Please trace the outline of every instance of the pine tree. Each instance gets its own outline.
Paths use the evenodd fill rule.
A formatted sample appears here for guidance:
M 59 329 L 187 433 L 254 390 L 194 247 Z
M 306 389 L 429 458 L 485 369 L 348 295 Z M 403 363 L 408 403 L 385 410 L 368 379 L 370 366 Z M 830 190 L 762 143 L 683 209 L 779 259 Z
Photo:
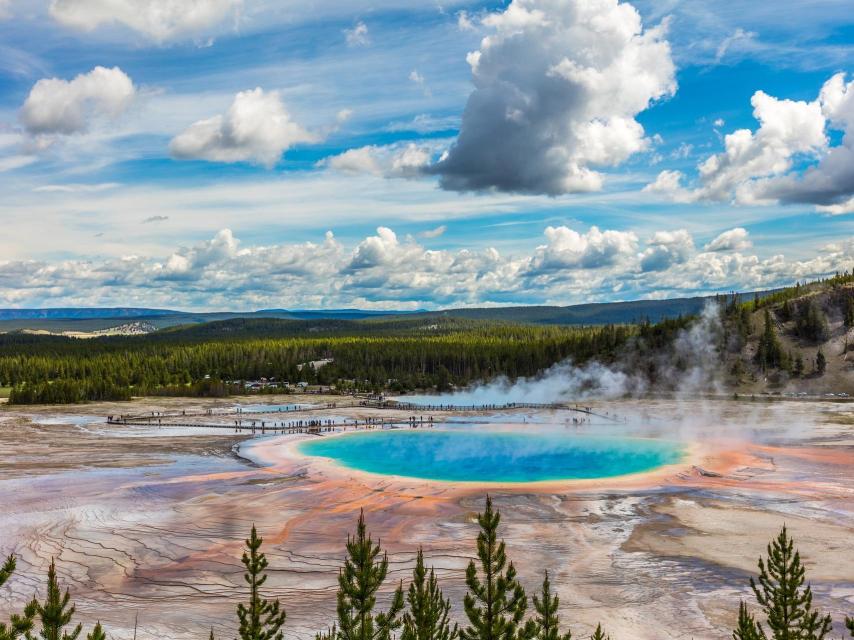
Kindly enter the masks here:
M 63 595 L 58 584 L 54 559 L 52 559 L 48 572 L 47 594 L 44 603 L 36 603 L 36 611 L 42 626 L 38 636 L 43 640 L 76 640 L 82 629 L 82 625 L 78 624 L 71 632 L 66 631 L 65 627 L 70 624 L 75 612 L 75 606 L 70 603 L 70 595 L 67 589 Z M 30 638 L 29 632 L 26 637 Z
M 764 370 L 774 367 L 782 367 L 785 363 L 785 355 L 776 334 L 771 316 L 767 307 L 764 312 L 764 329 L 759 341 L 755 358 L 757 363 Z
M 784 526 L 779 535 L 767 547 L 768 556 L 767 561 L 760 558 L 758 563 L 759 571 L 758 584 L 751 578 L 750 583 L 754 593 L 767 618 L 767 625 L 771 632 L 771 640 L 822 640 L 831 630 L 832 625 L 830 616 L 820 616 L 819 611 L 812 609 L 812 594 L 810 586 L 803 587 L 805 580 L 805 570 L 798 551 L 794 549 L 794 543 Z M 761 624 L 756 623 L 762 638 L 768 638 Z
M 259 551 L 264 539 L 257 534 L 256 528 L 253 524 L 249 540 L 245 540 L 247 549 L 242 555 L 242 562 L 246 569 L 244 578 L 249 586 L 250 595 L 248 604 L 239 604 L 237 610 L 239 622 L 239 633 L 241 640 L 283 640 L 282 628 L 286 619 L 286 611 L 280 607 L 279 599 L 273 601 L 263 598 L 259 591 L 268 578 L 264 572 L 268 565 L 265 554 Z
M 816 356 L 816 370 L 819 375 L 824 375 L 826 368 L 826 358 L 821 349 L 819 349 Z
M 343 640 L 390 640 L 392 632 L 401 627 L 400 615 L 404 607 L 404 598 L 402 584 L 395 590 L 390 608 L 385 613 L 375 613 L 376 595 L 385 580 L 388 569 L 388 557 L 384 552 L 380 559 L 381 547 L 379 542 L 374 544 L 366 529 L 363 511 L 359 517 L 355 536 L 348 535 L 347 547 L 347 557 L 339 575 L 337 614 L 338 624 L 326 634 L 318 634 L 319 638 Z
M 846 617 L 846 626 L 849 631 L 852 638 L 854 638 L 854 618 L 848 617 Z
M 560 622 L 558 614 L 559 599 L 556 594 L 552 595 L 549 580 L 548 573 L 546 571 L 542 585 L 541 597 L 534 595 L 532 599 L 534 608 L 537 614 L 535 622 L 536 626 L 536 640 L 571 640 L 572 634 L 568 628 L 565 634 L 561 634 L 559 626 Z
M 459 634 L 457 624 L 451 625 L 449 614 L 451 606 L 449 599 L 445 599 L 438 585 L 434 570 L 431 568 L 428 575 L 424 565 L 423 552 L 419 547 L 412 582 L 407 593 L 408 609 L 403 615 L 403 625 L 400 640 L 455 640 Z
M 594 633 L 591 637 L 591 640 L 610 640 L 610 637 L 605 634 L 601 627 L 601 624 L 598 624 L 596 629 Z
M 95 626 L 90 633 L 86 635 L 86 640 L 106 640 L 107 637 L 99 621 Z
M 37 612 L 37 601 L 34 599 L 26 605 L 22 614 L 11 614 L 8 623 L 0 623 L 0 640 L 14 640 L 28 634 L 32 629 L 35 616 Z M 16 560 L 13 555 L 9 555 L 6 560 L 0 568 L 0 588 L 4 585 L 12 575 L 16 568 Z
M 10 554 L 7 558 L 2 566 L 0 566 L 0 587 L 2 587 L 9 579 L 15 570 L 16 566 L 16 560 L 15 556 Z
M 752 613 L 750 614 L 745 603 L 742 601 L 739 606 L 739 610 L 737 626 L 732 635 L 733 640 L 763 640 Z
M 798 353 L 795 358 L 793 372 L 796 376 L 800 377 L 804 371 L 804 362 L 801 353 Z
M 500 522 L 500 512 L 493 511 L 491 498 L 487 495 L 485 511 L 476 518 L 481 529 L 477 539 L 477 551 L 483 578 L 479 578 L 477 568 L 473 560 L 469 563 L 466 574 L 466 583 L 469 589 L 464 599 L 464 609 L 470 624 L 460 632 L 461 640 L 524 640 L 531 637 L 535 631 L 532 624 L 519 628 L 527 607 L 527 599 L 523 588 L 516 577 L 516 571 L 511 561 L 508 566 L 504 541 L 497 541 L 497 529 Z

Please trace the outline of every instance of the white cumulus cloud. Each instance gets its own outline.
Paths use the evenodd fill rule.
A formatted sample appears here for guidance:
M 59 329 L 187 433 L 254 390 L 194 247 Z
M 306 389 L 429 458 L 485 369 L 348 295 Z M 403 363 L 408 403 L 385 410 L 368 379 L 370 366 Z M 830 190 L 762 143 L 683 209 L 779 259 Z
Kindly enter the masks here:
M 666 24 L 644 29 L 639 13 L 631 5 L 613 0 L 515 0 L 502 12 L 490 14 L 481 22 L 493 32 L 484 38 L 479 49 L 468 56 L 475 87 L 467 102 L 458 138 L 447 155 L 432 168 L 444 188 L 454 190 L 496 190 L 554 195 L 601 189 L 603 177 L 598 168 L 617 165 L 649 145 L 642 126 L 634 118 L 654 101 L 672 95 L 676 91 L 675 69 L 665 36 Z
M 116 117 L 128 108 L 136 95 L 137 90 L 130 78 L 118 67 L 108 68 L 97 66 L 89 72 L 79 75 L 69 81 L 58 78 L 45 78 L 38 81 L 32 88 L 19 113 L 19 117 L 26 130 L 32 134 L 71 134 L 86 131 L 94 119 L 101 116 Z
M 431 162 L 436 150 L 431 146 L 411 142 L 388 145 L 369 145 L 349 150 L 323 160 L 317 164 L 345 174 L 369 174 L 387 177 L 407 178 L 420 176 Z
M 716 237 L 703 248 L 707 251 L 715 252 L 724 251 L 744 251 L 753 247 L 752 243 L 749 239 L 748 230 L 738 227 L 723 232 Z
M 825 82 L 817 98 L 812 101 L 780 99 L 757 90 L 751 100 L 759 126 L 755 131 L 740 129 L 725 136 L 723 152 L 710 156 L 700 163 L 695 184 L 688 184 L 682 172 L 665 170 L 643 190 L 665 194 L 678 201 L 714 200 L 748 204 L 794 203 L 813 204 L 820 211 L 833 214 L 849 213 L 854 209 L 854 86 L 854 81 L 847 81 L 844 73 L 838 73 Z M 841 131 L 843 135 L 839 144 L 831 145 L 829 130 Z M 800 164 L 805 164 L 807 169 L 799 169 Z
M 570 268 L 598 268 L 614 265 L 622 259 L 636 255 L 638 238 L 632 231 L 601 230 L 594 225 L 585 233 L 580 233 L 566 226 L 555 227 L 549 226 L 545 231 L 547 243 L 537 247 L 532 267 L 537 270 L 549 270 Z
M 674 265 L 686 262 L 695 251 L 693 239 L 689 232 L 684 229 L 673 231 L 656 231 L 647 243 L 648 246 L 641 255 L 640 268 L 642 272 L 655 272 L 667 270 Z
M 180 159 L 201 159 L 228 163 L 246 161 L 270 167 L 274 166 L 285 151 L 295 144 L 316 142 L 319 137 L 292 120 L 277 92 L 265 92 L 260 88 L 236 94 L 233 102 L 225 114 L 196 122 L 173 139 L 169 145 L 173 156 Z
M 64 25 L 88 32 L 104 24 L 121 24 L 158 42 L 186 34 L 197 34 L 219 23 L 229 16 L 236 15 L 242 5 L 242 0 L 51 0 L 50 9 L 51 16 Z
M 854 199 L 854 80 L 846 82 L 845 74 L 839 73 L 830 78 L 822 87 L 818 100 L 828 128 L 843 132 L 841 143 L 824 150 L 817 164 L 798 175 L 789 174 L 762 186 L 763 194 L 767 198 L 789 203 L 811 203 L 823 210 L 833 213 L 851 212 Z

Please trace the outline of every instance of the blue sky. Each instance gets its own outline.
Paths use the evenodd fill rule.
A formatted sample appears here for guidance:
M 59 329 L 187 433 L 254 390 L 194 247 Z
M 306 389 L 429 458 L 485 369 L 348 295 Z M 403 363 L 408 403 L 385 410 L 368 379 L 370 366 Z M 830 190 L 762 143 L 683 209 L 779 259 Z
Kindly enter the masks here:
M 692 0 L 622 3 L 610 0 L 516 0 L 508 2 L 365 0 L 0 0 L 0 218 L 0 306 L 133 305 L 202 309 L 329 307 L 414 308 L 508 304 L 562 304 L 684 295 L 775 286 L 854 267 L 854 22 L 848 1 L 733 3 Z

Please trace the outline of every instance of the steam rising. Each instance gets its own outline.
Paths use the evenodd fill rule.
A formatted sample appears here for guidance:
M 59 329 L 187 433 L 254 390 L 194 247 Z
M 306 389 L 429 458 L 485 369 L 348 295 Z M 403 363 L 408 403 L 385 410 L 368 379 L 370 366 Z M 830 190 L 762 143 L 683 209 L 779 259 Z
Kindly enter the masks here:
M 699 318 L 688 328 L 680 332 L 669 349 L 658 355 L 645 355 L 640 358 L 630 355 L 612 365 L 606 365 L 594 360 L 579 366 L 568 360 L 557 363 L 536 376 L 519 378 L 514 382 L 504 377 L 457 392 L 438 396 L 412 396 L 403 399 L 418 403 L 465 405 L 503 405 L 511 403 L 552 403 L 591 399 L 612 399 L 624 397 L 639 397 L 652 391 L 674 392 L 680 396 L 695 395 L 702 392 L 723 392 L 723 386 L 720 381 L 720 357 L 718 349 L 723 331 L 719 306 L 708 302 Z M 643 370 L 648 370 L 650 362 L 656 372 L 654 386 Z

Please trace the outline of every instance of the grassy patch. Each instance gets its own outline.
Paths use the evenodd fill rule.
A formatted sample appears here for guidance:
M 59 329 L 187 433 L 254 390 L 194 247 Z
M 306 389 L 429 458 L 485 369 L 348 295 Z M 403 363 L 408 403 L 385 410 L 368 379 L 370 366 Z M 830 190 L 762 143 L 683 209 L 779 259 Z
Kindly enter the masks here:
M 0 398 L 8 398 L 10 394 L 11 390 L 11 387 L 4 387 L 0 386 Z

